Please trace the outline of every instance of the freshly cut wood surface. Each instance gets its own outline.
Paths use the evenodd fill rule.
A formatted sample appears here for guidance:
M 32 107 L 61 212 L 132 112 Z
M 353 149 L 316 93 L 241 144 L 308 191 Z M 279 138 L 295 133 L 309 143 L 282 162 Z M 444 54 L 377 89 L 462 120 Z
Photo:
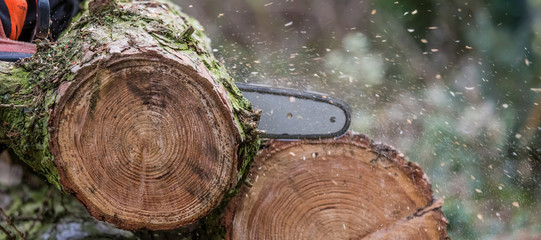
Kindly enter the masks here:
M 93 215 L 99 219 L 111 221 L 124 228 L 169 228 L 193 222 L 220 202 L 225 190 L 236 181 L 236 151 L 240 136 L 229 111 L 222 103 L 218 92 L 212 82 L 180 59 L 171 59 L 155 54 L 143 54 L 127 55 L 91 65 L 82 70 L 81 77 L 76 86 L 69 86 L 58 105 L 62 111 L 55 113 L 53 125 L 58 131 L 53 133 L 55 161 L 60 173 L 62 186 L 77 195 Z
M 382 144 L 374 144 L 365 136 L 350 133 L 340 139 L 291 142 L 273 141 L 256 159 L 248 177 L 249 186 L 244 186 L 228 207 L 225 218 L 228 239 L 405 239 L 446 239 L 446 221 L 441 212 L 441 201 L 437 201 L 436 207 L 431 207 L 433 202 L 431 187 L 426 177 L 418 165 L 404 160 L 402 154 Z M 425 209 L 428 213 L 418 214 Z M 430 233 L 418 233 L 425 230 Z

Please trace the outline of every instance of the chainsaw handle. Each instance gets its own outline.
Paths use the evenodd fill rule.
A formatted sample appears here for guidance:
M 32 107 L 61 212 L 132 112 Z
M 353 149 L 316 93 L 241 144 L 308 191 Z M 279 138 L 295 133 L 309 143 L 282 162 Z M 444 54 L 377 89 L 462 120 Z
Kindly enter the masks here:
M 31 57 L 36 51 L 36 47 L 35 44 L 20 41 L 16 41 L 8 39 L 0 39 L 0 61 L 15 62 L 20 59 Z M 49 36 L 50 20 L 50 9 L 49 0 L 38 0 L 37 3 L 38 12 L 36 22 L 35 39 L 45 39 Z

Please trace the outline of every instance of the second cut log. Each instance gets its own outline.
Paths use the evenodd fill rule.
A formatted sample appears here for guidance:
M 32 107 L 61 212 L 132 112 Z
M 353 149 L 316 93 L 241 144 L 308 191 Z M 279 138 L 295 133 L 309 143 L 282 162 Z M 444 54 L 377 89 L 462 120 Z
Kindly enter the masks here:
M 402 154 L 382 144 L 375 144 L 363 135 L 350 133 L 338 139 L 289 142 L 272 141 L 269 145 L 256 159 L 247 179 L 248 183 L 244 185 L 239 193 L 230 203 L 225 214 L 224 220 L 227 233 L 226 239 L 409 239 L 447 239 L 446 227 L 447 222 L 441 210 L 443 201 L 432 198 L 431 186 L 426 176 L 417 164 L 405 161 Z

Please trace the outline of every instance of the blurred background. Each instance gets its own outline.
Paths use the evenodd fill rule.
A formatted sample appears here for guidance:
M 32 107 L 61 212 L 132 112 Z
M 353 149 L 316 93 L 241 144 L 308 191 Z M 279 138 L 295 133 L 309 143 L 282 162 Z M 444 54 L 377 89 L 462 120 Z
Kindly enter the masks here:
M 304 0 L 234 0 L 222 1 L 200 0 L 176 0 L 185 12 L 199 20 L 212 40 L 213 52 L 229 70 L 237 81 L 263 84 L 323 92 L 344 100 L 352 107 L 352 130 L 368 135 L 376 141 L 392 145 L 420 164 L 432 182 L 435 195 L 445 200 L 444 211 L 449 221 L 448 232 L 453 239 L 537 239 L 541 238 L 541 148 L 541 0 L 495 0 L 491 1 L 439 0 L 346 0 L 326 1 Z M 0 160 L 0 205 L 22 231 L 58 239 L 85 237 L 89 231 L 107 232 L 121 239 L 133 237 L 131 233 L 115 229 L 109 225 L 93 220 L 78 203 L 49 187 L 19 162 L 4 153 Z M 8 223 L 0 221 L 4 229 L 16 236 Z M 50 224 L 42 219 L 54 219 Z
M 372 139 L 392 145 L 420 164 L 431 180 L 436 197 L 445 199 L 444 211 L 450 222 L 447 230 L 453 239 L 541 239 L 541 159 L 541 0 L 504 0 L 482 1 L 452 0 L 349 0 L 327 1 L 303 0 L 235 0 L 223 1 L 201 0 L 176 1 L 189 14 L 199 20 L 212 40 L 213 51 L 239 82 L 257 83 L 323 92 L 345 100 L 352 108 L 352 130 L 369 135 Z

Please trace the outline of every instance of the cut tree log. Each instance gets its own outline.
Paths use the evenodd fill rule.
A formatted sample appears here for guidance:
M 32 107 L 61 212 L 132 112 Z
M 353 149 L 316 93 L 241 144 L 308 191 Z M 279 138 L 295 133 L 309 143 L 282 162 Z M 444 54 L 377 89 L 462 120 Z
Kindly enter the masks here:
M 223 199 L 233 195 L 259 145 L 256 134 L 258 114 L 241 95 L 228 74 L 211 53 L 208 40 L 198 22 L 182 13 L 180 8 L 171 3 L 159 1 L 100 1 L 90 2 L 90 7 L 78 17 L 57 43 L 38 43 L 38 53 L 31 58 L 15 64 L 0 63 L 0 144 L 4 144 L 15 151 L 17 155 L 56 186 L 72 194 L 81 201 L 93 216 L 125 229 L 170 229 L 196 222 L 220 204 Z
M 443 201 L 433 199 L 431 186 L 426 176 L 418 165 L 412 162 L 405 161 L 402 154 L 383 144 L 375 144 L 363 135 L 350 133 L 338 139 L 289 142 L 272 141 L 266 149 L 256 157 L 247 179 L 249 184 L 242 187 L 238 195 L 232 199 L 226 210 L 224 221 L 227 234 L 225 239 L 414 239 L 447 239 L 446 227 L 447 221 L 441 210 Z

